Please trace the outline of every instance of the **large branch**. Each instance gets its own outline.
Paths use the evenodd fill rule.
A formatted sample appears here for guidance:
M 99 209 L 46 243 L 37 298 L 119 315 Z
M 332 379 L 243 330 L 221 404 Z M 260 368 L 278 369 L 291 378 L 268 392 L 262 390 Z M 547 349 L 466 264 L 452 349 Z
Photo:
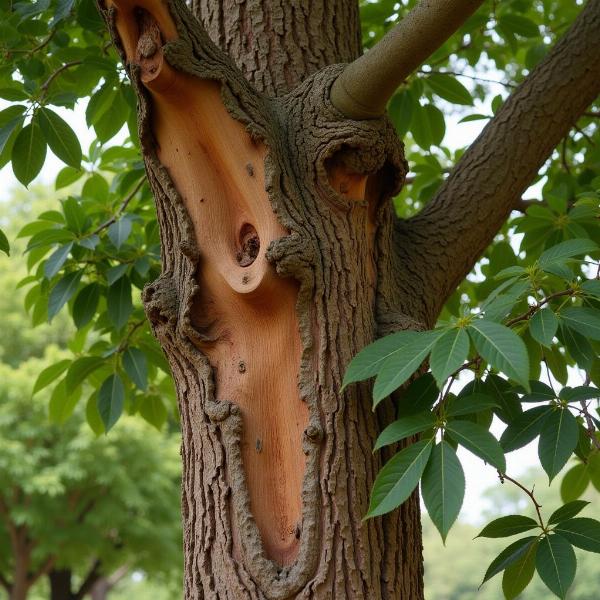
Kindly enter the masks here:
M 600 0 L 590 0 L 566 34 L 505 103 L 458 163 L 430 203 L 415 217 L 399 224 L 396 246 L 406 279 L 398 285 L 420 294 L 423 299 L 425 319 L 431 326 L 451 293 L 468 273 L 499 230 L 552 151 L 600 92 Z
M 453 34 L 481 4 L 484 0 L 423 0 L 396 26 L 383 37 L 373 48 L 346 67 L 331 88 L 331 101 L 345 116 L 355 119 L 364 119 L 380 117 L 385 111 L 387 102 L 402 81 L 409 75 Z

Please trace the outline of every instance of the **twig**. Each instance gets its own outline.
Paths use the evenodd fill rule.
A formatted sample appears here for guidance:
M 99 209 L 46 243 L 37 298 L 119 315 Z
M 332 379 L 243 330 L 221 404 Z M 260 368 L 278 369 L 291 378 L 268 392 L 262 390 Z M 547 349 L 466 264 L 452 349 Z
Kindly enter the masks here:
M 594 141 L 587 133 L 577 126 L 573 128 L 584 137 L 589 144 L 593 147 L 596 145 Z
M 541 300 L 535 304 L 531 305 L 527 311 L 520 315 L 510 320 L 505 325 L 509 327 L 521 321 L 528 320 L 538 310 L 553 299 L 564 296 L 572 296 L 576 291 L 570 288 L 569 289 L 554 293 Z
M 498 475 L 501 483 L 504 483 L 505 479 L 509 481 L 524 491 L 531 500 L 534 505 L 538 518 L 539 523 L 543 530 L 547 529 L 546 528 L 542 518 L 540 509 L 542 508 L 542 505 L 538 503 L 534 495 L 534 489 L 530 490 L 514 479 L 503 473 L 498 470 Z
M 42 84 L 40 88 L 42 92 L 42 99 L 47 93 L 49 87 L 56 78 L 56 77 L 69 68 L 82 64 L 84 62 L 81 60 L 73 60 L 75 61 L 68 62 L 64 64 L 51 74 L 46 81 Z
M 592 443 L 597 450 L 600 450 L 600 441 L 596 435 L 596 428 L 594 424 L 593 420 L 589 412 L 588 406 L 584 400 L 581 400 L 580 403 L 581 409 L 581 413 L 586 421 L 587 427 L 586 431 L 589 438 L 591 439 Z M 585 377 L 584 385 L 588 386 L 590 383 L 590 376 L 587 372 Z
M 103 230 L 107 228 L 114 223 L 127 207 L 129 203 L 140 189 L 146 180 L 144 175 L 138 182 L 134 188 L 124 199 L 114 215 L 106 221 L 100 225 L 93 231 L 92 235 L 100 233 Z
M 433 69 L 429 71 L 419 70 L 418 73 L 426 75 L 433 74 L 437 74 L 452 75 L 456 77 L 464 77 L 476 81 L 501 85 L 512 89 L 517 88 L 517 84 L 489 79 L 477 76 L 474 76 L 456 72 L 447 70 L 442 71 Z

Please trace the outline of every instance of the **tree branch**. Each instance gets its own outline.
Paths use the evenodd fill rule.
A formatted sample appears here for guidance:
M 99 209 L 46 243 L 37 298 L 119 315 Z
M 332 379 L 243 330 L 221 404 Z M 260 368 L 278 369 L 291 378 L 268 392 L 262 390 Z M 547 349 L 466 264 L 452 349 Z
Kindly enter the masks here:
M 564 37 L 510 97 L 457 164 L 429 204 L 416 216 L 397 225 L 396 251 L 407 280 L 399 282 L 400 287 L 422 295 L 423 303 L 423 317 L 431 326 L 446 300 L 469 271 L 500 229 L 547 158 L 600 92 L 600 0 L 590 0 Z
M 97 580 L 101 577 L 100 567 L 102 562 L 98 559 L 96 559 L 87 574 L 79 589 L 74 596 L 74 600 L 82 600 L 86 594 L 88 594 Z
M 475 11 L 481 5 L 483 0 L 421 0 L 417 6 L 395 27 L 384 36 L 373 48 L 346 67 L 333 85 L 331 91 L 331 101 L 347 118 L 360 119 L 376 118 L 384 113 L 387 102 L 401 82 L 409 75 L 453 34 Z
M 33 573 L 28 577 L 28 581 L 29 585 L 33 585 L 40 577 L 47 574 L 51 570 L 53 566 L 56 561 L 57 556 L 51 555 L 53 556 L 48 557 L 46 561 L 40 566 L 38 570 Z

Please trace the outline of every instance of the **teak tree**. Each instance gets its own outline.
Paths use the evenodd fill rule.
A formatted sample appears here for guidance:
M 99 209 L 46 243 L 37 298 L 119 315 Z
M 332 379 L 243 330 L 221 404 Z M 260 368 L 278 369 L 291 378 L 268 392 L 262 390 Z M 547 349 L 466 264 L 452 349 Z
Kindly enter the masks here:
M 476 0 L 424 0 L 369 52 L 361 56 L 357 0 L 294 2 L 193 0 L 189 9 L 182 0 L 106 0 L 102 9 L 136 90 L 141 147 L 157 207 L 162 249 L 162 275 L 144 290 L 145 309 L 171 366 L 178 393 L 182 430 L 185 598 L 282 599 L 293 598 L 392 598 L 416 600 L 423 597 L 420 515 L 416 493 L 397 512 L 364 521 L 371 485 L 387 454 L 372 454 L 373 439 L 392 416 L 391 402 L 372 412 L 369 385 L 361 382 L 342 390 L 343 372 L 353 355 L 374 339 L 393 330 L 433 328 L 444 303 L 494 237 L 550 153 L 600 91 L 600 0 L 590 0 L 570 29 L 497 113 L 424 209 L 408 221 L 396 218 L 390 199 L 401 188 L 407 168 L 402 145 L 384 111 L 393 90 L 482 3 Z

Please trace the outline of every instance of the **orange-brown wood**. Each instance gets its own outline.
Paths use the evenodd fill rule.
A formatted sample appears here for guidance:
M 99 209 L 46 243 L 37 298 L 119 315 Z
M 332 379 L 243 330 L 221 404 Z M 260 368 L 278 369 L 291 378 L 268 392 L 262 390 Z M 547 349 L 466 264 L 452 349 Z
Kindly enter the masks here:
M 231 401 L 241 406 L 244 426 L 242 454 L 253 515 L 259 528 L 267 555 L 282 564 L 291 564 L 298 551 L 297 529 L 301 520 L 301 488 L 305 465 L 301 439 L 308 420 L 308 409 L 300 398 L 297 384 L 301 347 L 295 309 L 297 286 L 294 280 L 279 278 L 264 257 L 269 243 L 287 233 L 277 221 L 265 190 L 264 171 L 265 146 L 252 141 L 244 126 L 232 118 L 222 104 L 219 83 L 203 80 L 176 71 L 163 61 L 160 45 L 178 35 L 161 1 L 142 0 L 134 5 L 148 11 L 152 18 L 135 10 L 133 3 L 117 0 L 117 25 L 128 59 L 140 65 L 142 80 L 151 92 L 153 127 L 161 163 L 166 167 L 188 210 L 194 225 L 200 254 L 199 283 L 202 291 L 193 315 L 194 325 L 210 339 L 200 347 L 214 368 L 217 400 Z

